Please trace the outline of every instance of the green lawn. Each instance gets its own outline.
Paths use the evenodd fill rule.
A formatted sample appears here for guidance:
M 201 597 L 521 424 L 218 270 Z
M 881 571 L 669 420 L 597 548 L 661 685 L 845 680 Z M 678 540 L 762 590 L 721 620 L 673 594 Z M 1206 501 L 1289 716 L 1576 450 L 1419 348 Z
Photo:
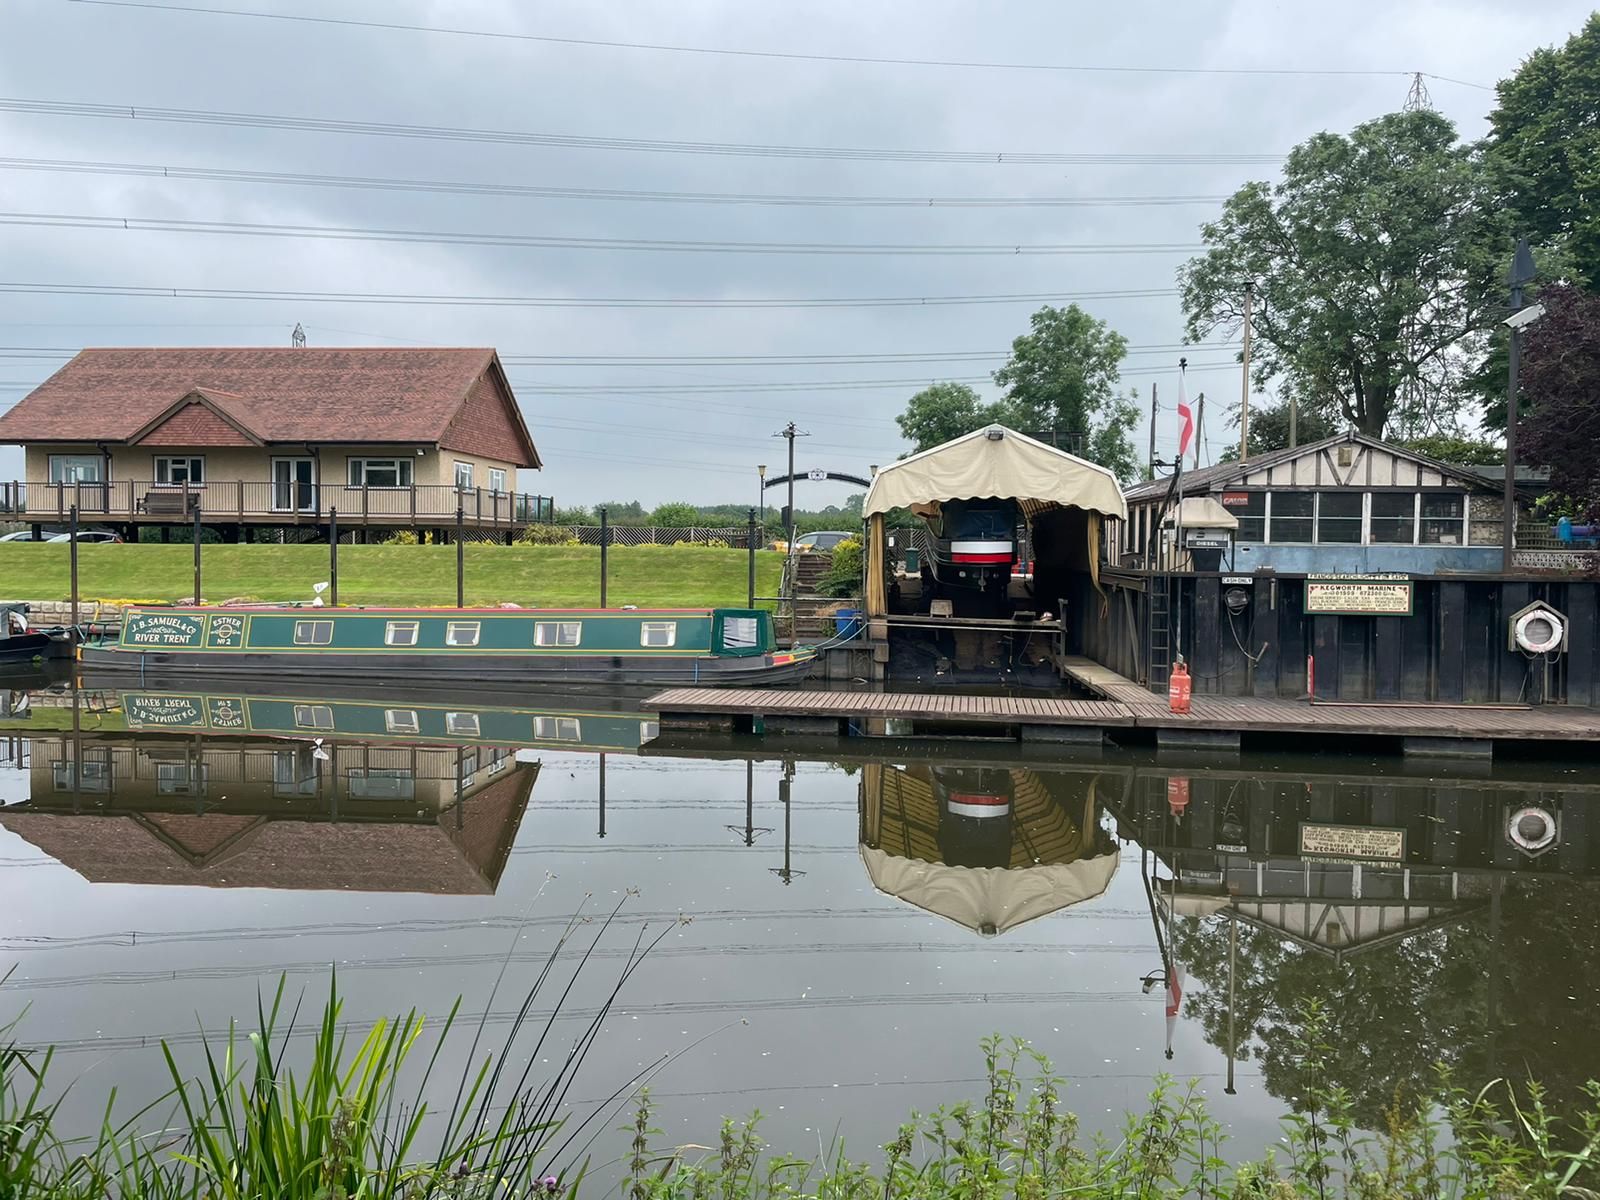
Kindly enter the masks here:
M 610 549 L 608 599 L 609 606 L 742 606 L 747 596 L 747 553 L 741 550 L 665 546 Z M 591 547 L 469 545 L 466 549 L 465 600 L 469 606 L 512 602 L 526 606 L 578 606 L 599 604 L 599 549 Z M 338 551 L 340 604 L 454 605 L 456 549 L 451 546 L 341 546 Z M 246 598 L 268 601 L 311 600 L 314 584 L 329 579 L 328 545 L 265 546 L 204 544 L 202 586 L 206 601 Z M 187 598 L 194 592 L 191 545 L 114 544 L 80 546 L 79 588 L 82 599 L 154 601 Z M 70 597 L 68 546 L 27 543 L 0 543 L 0 599 L 50 600 Z M 781 555 L 759 551 L 757 595 L 775 596 L 780 585 Z

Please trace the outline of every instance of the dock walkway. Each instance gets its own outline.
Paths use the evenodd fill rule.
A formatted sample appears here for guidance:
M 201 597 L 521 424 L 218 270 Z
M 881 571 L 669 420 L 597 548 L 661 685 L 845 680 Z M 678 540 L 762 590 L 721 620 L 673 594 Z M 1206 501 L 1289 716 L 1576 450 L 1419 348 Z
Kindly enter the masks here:
M 1401 738 L 1408 750 L 1456 753 L 1486 753 L 1495 740 L 1588 743 L 1600 739 L 1600 709 L 1552 705 L 1530 707 L 1401 703 L 1339 703 L 1212 696 L 1194 696 L 1188 715 L 1171 714 L 1164 698 L 1088 659 L 1072 658 L 1063 665 L 1068 676 L 1101 698 L 1085 699 L 970 695 L 953 692 L 920 693 L 779 689 L 675 688 L 653 695 L 644 706 L 660 715 L 664 727 L 691 727 L 711 721 L 770 720 L 809 732 L 843 731 L 846 722 L 870 723 L 873 719 L 909 720 L 920 734 L 977 725 L 1012 727 L 1025 738 L 1057 730 L 1151 731 L 1159 744 L 1237 745 L 1240 735 L 1297 735 Z

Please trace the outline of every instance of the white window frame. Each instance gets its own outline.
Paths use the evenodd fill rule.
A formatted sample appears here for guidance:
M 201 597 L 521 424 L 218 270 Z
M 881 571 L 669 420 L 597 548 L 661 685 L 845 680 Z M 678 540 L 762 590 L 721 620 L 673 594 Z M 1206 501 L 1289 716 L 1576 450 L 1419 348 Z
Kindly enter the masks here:
M 480 736 L 481 727 L 478 714 L 473 712 L 459 712 L 447 711 L 445 715 L 446 732 L 451 735 L 475 737 Z
M 534 646 L 543 648 L 576 647 L 581 645 L 582 622 L 552 621 L 540 621 L 535 623 L 535 631 Z
M 174 795 L 187 796 L 204 794 L 209 773 L 207 764 L 187 760 L 182 762 L 156 762 L 157 791 L 159 795 Z M 173 768 L 181 768 L 181 777 Z
M 579 718 L 571 716 L 534 716 L 533 721 L 533 735 L 535 740 L 546 741 L 581 741 L 581 722 Z
M 49 483 L 71 485 L 80 483 L 101 484 L 105 482 L 102 476 L 106 468 L 105 459 L 100 455 L 72 454 L 50 454 L 48 458 L 47 470 Z M 92 470 L 94 478 L 84 478 L 80 474 L 86 467 Z
M 154 456 L 153 461 L 153 482 L 159 486 L 201 488 L 206 485 L 205 456 L 178 455 L 180 456 Z M 174 479 L 172 467 L 176 464 L 180 464 L 184 478 Z
M 1367 492 L 1367 523 L 1365 535 L 1365 544 L 1387 546 L 1415 546 L 1419 544 L 1420 532 L 1420 492 L 1387 491 L 1389 492 Z M 1395 520 L 1404 520 L 1404 516 L 1392 518 L 1374 518 L 1373 513 L 1373 502 L 1380 496 L 1408 495 L 1411 502 L 1411 533 L 1409 542 L 1376 542 L 1372 536 L 1372 523 L 1374 519 Z
M 478 645 L 481 637 L 481 621 L 448 621 L 444 638 L 446 647 L 474 647 Z M 470 630 L 470 641 L 458 640 L 458 636 Z
M 454 464 L 455 487 L 459 490 L 471 490 L 474 486 L 474 464 L 455 459 Z
M 639 739 L 641 744 L 647 743 L 660 735 L 660 723 L 656 720 L 645 720 L 639 722 Z
M 333 624 L 332 620 L 314 620 L 307 619 L 295 621 L 292 633 L 293 644 L 297 646 L 322 646 L 331 645 L 332 640 Z M 327 633 L 325 637 L 317 636 L 323 632 Z M 301 635 L 305 630 L 305 636 Z
M 407 767 L 364 767 L 350 769 L 346 774 L 346 794 L 353 799 L 382 800 L 411 800 L 415 798 L 417 781 L 415 770 Z M 373 787 L 372 784 L 384 784 L 389 786 Z
M 488 471 L 488 487 L 493 492 L 500 493 L 507 491 L 507 472 L 503 469 L 491 467 Z
M 397 734 L 416 734 L 420 732 L 420 724 L 416 710 L 398 709 L 385 709 L 384 715 L 386 732 Z
M 411 459 L 402 457 L 369 458 L 361 457 L 347 458 L 347 478 L 349 487 L 373 490 L 396 490 L 412 486 L 414 482 L 413 464 Z M 373 484 L 368 481 L 367 474 L 372 467 L 380 464 L 386 467 L 393 465 L 397 484 Z
M 316 704 L 295 704 L 293 708 L 293 719 L 297 728 L 320 730 L 331 730 L 335 728 L 333 711 L 330 705 Z
M 417 645 L 420 635 L 420 621 L 414 620 L 386 621 L 385 632 L 385 645 L 409 647 Z M 409 629 L 409 639 L 401 639 L 400 634 Z
M 641 623 L 640 642 L 641 647 L 650 648 L 671 648 L 675 646 L 677 621 L 645 621 Z M 651 632 L 665 630 L 667 640 L 663 643 L 658 643 L 651 640 Z

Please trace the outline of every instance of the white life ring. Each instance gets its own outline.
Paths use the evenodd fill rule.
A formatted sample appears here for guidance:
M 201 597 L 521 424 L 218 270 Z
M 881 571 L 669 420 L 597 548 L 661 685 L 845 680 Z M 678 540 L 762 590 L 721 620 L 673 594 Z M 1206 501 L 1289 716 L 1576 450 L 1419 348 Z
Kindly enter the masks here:
M 1545 654 L 1559 650 L 1565 637 L 1564 619 L 1551 609 L 1540 607 L 1524 613 L 1515 621 L 1513 633 L 1517 646 L 1525 652 L 1532 654 Z
M 1512 813 L 1507 823 L 1507 835 L 1510 841 L 1523 850 L 1532 852 L 1546 849 L 1556 841 L 1558 830 L 1556 817 L 1547 809 L 1536 806 L 1527 806 Z

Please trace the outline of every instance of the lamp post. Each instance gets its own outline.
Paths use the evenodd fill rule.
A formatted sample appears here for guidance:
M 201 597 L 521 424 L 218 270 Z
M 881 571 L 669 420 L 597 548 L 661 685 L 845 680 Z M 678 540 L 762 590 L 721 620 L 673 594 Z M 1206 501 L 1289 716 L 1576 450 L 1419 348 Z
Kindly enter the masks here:
M 758 497 L 761 523 L 764 527 L 765 515 L 765 479 L 767 468 L 766 464 L 760 464 L 757 469 L 759 482 L 758 491 Z
M 1538 312 L 1524 313 L 1523 308 L 1524 287 L 1535 278 L 1535 266 L 1528 238 L 1518 240 L 1509 277 L 1511 316 L 1506 323 L 1510 326 L 1508 384 L 1506 420 L 1506 448 L 1503 496 L 1502 531 L 1503 573 L 1510 573 L 1513 567 L 1514 547 L 1516 446 L 1518 417 L 1517 389 L 1520 361 L 1522 328 L 1538 318 Z

